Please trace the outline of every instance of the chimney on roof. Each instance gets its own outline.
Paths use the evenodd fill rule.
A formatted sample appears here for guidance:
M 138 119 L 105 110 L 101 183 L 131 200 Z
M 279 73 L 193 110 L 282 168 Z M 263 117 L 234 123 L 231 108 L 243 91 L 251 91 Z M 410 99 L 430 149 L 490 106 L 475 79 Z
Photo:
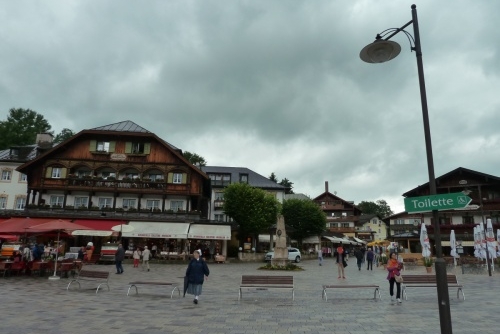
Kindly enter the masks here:
M 328 193 L 329 189 L 328 191 L 328 181 L 325 181 L 325 193 Z
M 39 147 L 44 148 L 51 148 L 52 146 L 53 139 L 53 135 L 49 133 L 41 133 L 36 135 L 36 143 Z

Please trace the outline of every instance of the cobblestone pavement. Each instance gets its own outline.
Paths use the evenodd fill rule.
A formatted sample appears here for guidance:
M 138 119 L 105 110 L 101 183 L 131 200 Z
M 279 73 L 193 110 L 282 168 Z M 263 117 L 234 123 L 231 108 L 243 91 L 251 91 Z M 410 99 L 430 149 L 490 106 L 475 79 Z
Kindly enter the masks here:
M 352 259 L 346 269 L 347 280 L 338 280 L 335 264 L 328 258 L 321 267 L 313 260 L 305 261 L 300 264 L 305 270 L 300 272 L 257 271 L 261 263 L 245 263 L 209 264 L 211 274 L 203 289 L 199 305 L 193 305 L 192 296 L 169 298 L 171 289 L 157 286 L 139 287 L 139 295 L 126 296 L 129 280 L 159 280 L 176 282 L 181 286 L 186 264 L 152 264 L 150 272 L 135 268 L 130 264 L 124 265 L 125 273 L 117 276 L 113 265 L 91 265 L 88 269 L 110 271 L 110 292 L 105 288 L 96 295 L 94 282 L 82 283 L 82 290 L 71 287 L 71 291 L 65 291 L 69 280 L 65 278 L 57 281 L 50 281 L 46 278 L 18 277 L 0 278 L 1 303 L 0 314 L 1 333 L 118 333 L 122 334 L 189 333 L 367 333 L 375 334 L 388 333 L 440 333 L 436 288 L 409 290 L 409 300 L 400 305 L 390 303 L 385 270 L 378 268 L 368 272 L 364 267 L 360 272 Z M 456 300 L 456 289 L 450 289 L 450 303 L 454 333 L 500 333 L 498 318 L 500 311 L 500 276 L 496 271 L 494 276 L 470 274 L 463 275 L 459 271 L 457 280 L 464 285 L 466 301 Z M 242 274 L 263 274 L 278 275 L 289 274 L 295 277 L 295 302 L 291 301 L 291 293 L 283 291 L 262 291 L 244 292 L 242 300 L 238 302 L 238 286 Z M 321 285 L 340 281 L 351 284 L 374 283 L 381 285 L 382 301 L 373 300 L 373 291 L 369 289 L 349 290 L 329 290 L 327 303 L 321 299 Z M 416 267 L 411 273 L 424 273 L 424 267 Z

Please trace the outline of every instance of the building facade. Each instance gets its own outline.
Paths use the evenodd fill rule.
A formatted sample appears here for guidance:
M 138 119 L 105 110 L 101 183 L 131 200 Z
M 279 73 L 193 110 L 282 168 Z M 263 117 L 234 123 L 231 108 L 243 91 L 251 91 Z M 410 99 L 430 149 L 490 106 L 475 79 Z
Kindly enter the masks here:
M 27 175 L 18 171 L 17 168 L 26 162 L 35 158 L 52 147 L 52 142 L 53 138 L 51 134 L 45 133 L 43 134 L 38 134 L 36 138 L 36 144 L 19 146 L 13 146 L 4 150 L 0 150 L 0 210 L 2 215 L 8 215 L 10 211 L 17 213 L 21 212 L 25 209 L 27 202 Z
M 460 192 L 468 195 L 473 200 L 465 209 L 439 211 L 439 221 L 442 243 L 445 247 L 449 246 L 449 236 L 452 229 L 455 233 L 456 239 L 461 241 L 467 253 L 473 251 L 473 227 L 487 219 L 491 219 L 495 230 L 500 228 L 500 177 L 460 167 L 436 178 L 437 194 L 456 193 Z M 395 241 L 399 241 L 402 247 L 408 252 L 421 253 L 419 238 L 420 224 L 425 223 L 432 244 L 434 237 L 434 224 L 432 212 L 414 213 L 401 212 L 383 219 L 389 226 L 389 238 Z M 426 196 L 430 194 L 429 184 L 426 183 L 404 193 L 403 197 L 411 197 Z M 445 255 L 449 255 L 449 248 L 445 248 Z
M 204 186 L 207 186 L 208 178 L 203 172 L 189 163 L 182 155 L 181 151 L 133 122 L 126 121 L 88 130 L 83 130 L 68 140 L 51 149 L 44 154 L 18 167 L 18 171 L 27 175 L 28 185 L 25 201 L 32 207 L 88 211 L 86 210 L 132 212 L 186 212 L 197 211 L 206 214 L 208 197 L 204 193 Z
M 329 192 L 328 183 L 326 180 L 325 185 L 325 192 L 313 199 L 313 201 L 321 207 L 327 218 L 327 225 L 326 227 L 328 231 L 333 233 L 342 234 L 348 237 L 356 237 L 356 227 L 358 224 L 361 213 L 361 210 L 355 206 L 353 202 L 347 201 Z
M 276 197 L 279 202 L 283 203 L 286 188 L 283 186 L 247 168 L 240 167 L 203 166 L 202 170 L 209 177 L 211 186 L 211 195 L 209 220 L 224 222 L 230 222 L 230 218 L 223 213 L 224 197 L 224 189 L 231 184 L 236 183 L 246 183 L 253 187 L 261 189 Z

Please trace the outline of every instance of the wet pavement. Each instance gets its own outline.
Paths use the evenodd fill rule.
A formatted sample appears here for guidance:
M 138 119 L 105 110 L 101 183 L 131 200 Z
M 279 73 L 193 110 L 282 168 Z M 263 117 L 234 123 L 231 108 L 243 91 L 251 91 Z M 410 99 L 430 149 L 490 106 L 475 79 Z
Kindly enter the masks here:
M 66 292 L 70 279 L 64 278 L 54 281 L 38 277 L 16 277 L 0 278 L 1 303 L 0 314 L 0 334 L 55 333 L 118 333 L 122 334 L 189 333 L 366 333 L 374 334 L 391 333 L 440 333 L 438 306 L 435 288 L 408 289 L 408 300 L 399 305 L 390 302 L 386 272 L 378 267 L 369 272 L 364 267 L 360 272 L 352 260 L 348 262 L 345 281 L 337 279 L 337 269 L 332 259 L 326 259 L 321 267 L 312 259 L 298 264 L 306 270 L 300 272 L 266 271 L 256 270 L 264 263 L 234 263 L 220 264 L 208 263 L 211 273 L 203 288 L 199 304 L 194 305 L 192 296 L 170 298 L 171 287 L 151 286 L 138 286 L 139 294 L 135 295 L 134 289 L 127 298 L 128 282 L 137 280 L 175 282 L 181 287 L 187 264 L 152 264 L 150 273 L 134 267 L 130 264 L 124 264 L 125 274 L 116 275 L 114 265 L 90 265 L 85 268 L 110 272 L 110 291 L 105 287 L 95 295 L 96 282 L 83 282 L 80 291 L 74 283 Z M 460 268 L 457 272 L 458 281 L 464 285 L 465 301 L 456 299 L 456 289 L 449 289 L 453 333 L 499 333 L 500 296 L 500 274 L 496 271 L 491 278 L 486 274 L 462 274 Z M 295 301 L 292 301 L 290 291 L 244 291 L 242 300 L 238 302 L 238 288 L 242 274 L 265 275 L 293 275 L 295 280 Z M 382 300 L 374 300 L 372 289 L 355 289 L 328 290 L 328 302 L 321 300 L 322 284 L 333 284 L 339 282 L 346 284 L 380 284 Z M 413 274 L 425 274 L 424 267 L 417 267 L 406 272 Z

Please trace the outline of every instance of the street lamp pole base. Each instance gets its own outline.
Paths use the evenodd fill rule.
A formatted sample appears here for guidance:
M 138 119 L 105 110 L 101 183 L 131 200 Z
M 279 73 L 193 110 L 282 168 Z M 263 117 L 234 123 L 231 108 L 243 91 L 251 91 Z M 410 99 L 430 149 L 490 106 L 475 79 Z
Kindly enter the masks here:
M 47 279 L 52 280 L 60 280 L 60 277 L 58 276 L 51 276 Z

